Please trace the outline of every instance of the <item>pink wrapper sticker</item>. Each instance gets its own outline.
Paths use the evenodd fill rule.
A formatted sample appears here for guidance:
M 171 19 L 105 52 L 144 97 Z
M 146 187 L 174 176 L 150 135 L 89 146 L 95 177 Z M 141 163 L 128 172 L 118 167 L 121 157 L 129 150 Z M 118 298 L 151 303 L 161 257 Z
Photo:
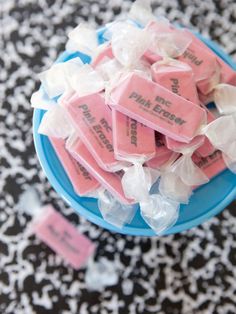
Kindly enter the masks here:
M 143 161 L 147 161 L 155 155 L 155 137 L 154 130 L 151 129 L 123 114 L 113 109 L 112 111 L 113 131 L 113 137 L 114 149 L 115 155 L 117 159 L 126 160 L 130 161 L 141 158 Z
M 81 139 L 95 159 L 101 168 L 107 171 L 117 171 L 123 168 L 124 164 L 121 162 L 116 160 L 114 155 L 112 131 L 112 116 L 111 109 L 106 105 L 103 97 L 99 94 L 94 94 L 83 97 L 73 97 L 66 105 L 67 110 L 78 132 Z
M 176 140 L 184 142 L 190 142 L 197 133 L 201 125 L 206 124 L 206 114 L 204 110 L 197 105 L 175 94 L 158 84 L 148 80 L 136 74 L 132 73 L 116 87 L 115 87 L 111 93 L 111 102 L 114 106 L 115 109 L 125 114 L 151 128 L 159 132 Z
M 195 81 L 193 72 L 190 66 L 182 62 L 173 61 L 166 64 L 159 62 L 153 64 L 151 68 L 152 70 L 152 76 L 154 81 L 159 84 L 171 91 L 188 100 L 196 104 L 199 104 L 199 100 Z
M 196 165 L 200 168 L 209 179 L 213 178 L 215 176 L 227 168 L 226 167 L 224 160 L 223 160 L 221 151 L 217 150 L 214 153 L 206 157 L 200 157 L 196 154 L 193 154 L 192 159 Z
M 78 232 L 78 230 L 70 223 L 50 205 L 48 205 L 42 208 L 44 216 L 32 222 L 31 229 L 36 235 L 38 238 L 44 242 L 53 250 L 59 255 L 69 264 L 74 268 L 78 269 L 85 265 L 89 257 L 94 253 L 95 249 L 95 245 L 86 237 Z
M 61 163 L 71 182 L 76 193 L 82 196 L 86 195 L 90 192 L 94 191 L 96 189 L 100 186 L 99 182 L 90 174 L 88 172 L 81 164 L 74 159 L 72 157 L 65 147 L 65 140 L 62 139 L 49 137 L 49 139 Z
M 77 139 L 70 147 L 70 151 L 71 155 L 85 167 L 101 184 L 105 188 L 115 197 L 119 199 L 121 203 L 128 204 L 135 203 L 131 200 L 126 198 L 124 194 L 121 182 L 121 178 L 123 174 L 121 171 L 117 173 L 113 173 L 107 172 L 100 168 L 95 160 L 81 140 Z

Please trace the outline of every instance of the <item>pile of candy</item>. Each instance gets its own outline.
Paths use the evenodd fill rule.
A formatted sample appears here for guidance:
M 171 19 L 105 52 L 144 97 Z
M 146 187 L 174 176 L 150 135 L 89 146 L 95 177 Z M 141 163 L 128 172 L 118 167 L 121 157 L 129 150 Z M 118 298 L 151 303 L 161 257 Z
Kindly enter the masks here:
M 63 63 L 57 63 L 39 75 L 42 85 L 39 91 L 33 94 L 31 101 L 33 107 L 46 110 L 40 125 L 38 132 L 48 136 L 75 190 L 79 195 L 98 198 L 98 204 L 104 219 L 119 227 L 131 221 L 138 207 L 144 219 L 158 235 L 175 223 L 178 217 L 180 203 L 186 204 L 195 188 L 207 182 L 227 167 L 235 172 L 236 167 L 236 73 L 222 60 L 190 31 L 174 27 L 166 19 L 153 16 L 147 2 L 137 1 L 132 6 L 128 20 L 118 20 L 107 25 L 100 33 L 88 25 L 81 24 L 69 33 L 69 39 L 65 49 L 75 57 Z M 84 64 L 75 54 L 79 51 L 91 59 L 90 64 Z M 208 109 L 206 105 L 212 101 L 216 104 Z M 99 40 L 104 42 L 99 46 Z

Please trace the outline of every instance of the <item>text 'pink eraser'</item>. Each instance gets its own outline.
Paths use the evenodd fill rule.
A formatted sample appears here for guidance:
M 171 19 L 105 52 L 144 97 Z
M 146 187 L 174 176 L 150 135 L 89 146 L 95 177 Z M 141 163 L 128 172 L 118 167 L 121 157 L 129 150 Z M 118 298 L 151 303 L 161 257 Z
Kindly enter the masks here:
M 199 106 L 175 94 L 158 84 L 144 78 L 136 74 L 132 73 L 116 87 L 115 87 L 111 93 L 111 103 L 113 104 L 115 109 L 125 114 L 151 128 L 165 135 L 177 140 L 184 142 L 189 142 L 197 133 L 201 125 L 206 123 L 206 112 Z
M 112 125 L 112 116 L 111 109 L 106 105 L 103 97 L 99 94 L 93 94 L 85 97 L 74 97 L 67 103 L 66 107 L 81 139 L 95 159 L 101 168 L 107 171 L 117 171 L 123 168 L 123 163 L 115 159 L 113 146 Z
M 158 62 L 152 65 L 151 70 L 152 68 L 152 76 L 154 81 L 159 84 L 171 91 L 188 100 L 196 104 L 200 104 L 193 72 L 191 67 L 185 63 L 176 60 L 172 60 L 167 63 Z
M 78 195 L 83 196 L 93 191 L 99 187 L 100 185 L 98 181 L 92 176 L 91 176 L 85 168 L 71 156 L 71 154 L 66 150 L 65 145 L 65 141 L 66 140 L 57 138 L 49 137 L 49 139 L 60 161 L 72 184 L 75 191 Z
M 153 157 L 155 154 L 155 135 L 154 130 L 147 127 L 133 119 L 113 109 L 112 110 L 113 132 L 113 142 L 115 155 L 117 159 L 133 161 L 139 159 L 146 161 Z
M 38 238 L 44 242 L 74 268 L 77 269 L 85 265 L 90 256 L 94 253 L 95 249 L 95 245 L 86 237 L 78 232 L 78 230 L 50 205 L 43 207 L 42 209 L 44 216 L 37 220 L 33 221 L 31 228 L 32 231 L 36 234 Z
M 79 138 L 70 146 L 70 151 L 71 155 L 83 165 L 101 184 L 104 188 L 108 190 L 111 194 L 125 204 L 135 203 L 131 200 L 126 198 L 124 194 L 121 182 L 121 178 L 122 174 L 121 171 L 117 173 L 113 173 L 105 171 L 101 168 L 99 166 L 96 161 L 85 146 Z

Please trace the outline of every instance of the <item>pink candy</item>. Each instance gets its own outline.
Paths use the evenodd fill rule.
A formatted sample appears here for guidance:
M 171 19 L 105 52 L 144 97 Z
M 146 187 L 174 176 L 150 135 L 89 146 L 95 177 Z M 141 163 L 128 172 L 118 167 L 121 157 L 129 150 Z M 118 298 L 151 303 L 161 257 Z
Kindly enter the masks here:
M 71 156 L 68 152 L 65 147 L 65 140 L 57 138 L 54 138 L 50 137 L 49 139 L 59 159 L 71 182 L 76 193 L 81 196 L 86 196 L 88 193 L 93 191 L 99 187 L 100 185 L 96 179 L 78 162 L 73 158 Z
M 102 169 L 113 172 L 122 169 L 125 165 L 121 162 L 116 160 L 114 154 L 112 132 L 112 116 L 111 109 L 106 105 L 103 97 L 99 94 L 93 94 L 88 96 L 82 97 L 74 96 L 66 105 L 67 110 L 81 139 Z
M 193 72 L 190 66 L 185 63 L 172 60 L 167 62 L 158 62 L 152 65 L 152 72 L 153 80 L 164 87 L 176 94 L 198 105 L 199 101 L 195 80 Z
M 112 111 L 113 129 L 113 139 L 115 155 L 116 158 L 122 160 L 128 160 L 132 161 L 137 160 L 141 160 L 145 161 L 151 159 L 155 154 L 155 140 L 154 131 L 151 129 L 123 114 L 113 109 Z
M 215 176 L 227 168 L 224 161 L 222 157 L 222 153 L 218 150 L 215 151 L 215 152 L 210 155 L 206 157 L 200 157 L 196 154 L 195 153 L 192 157 L 192 159 L 197 166 L 202 170 L 209 179 L 213 178 Z
M 120 200 L 123 204 L 129 204 L 133 203 L 133 201 L 125 197 L 121 183 L 121 178 L 122 174 L 121 172 L 117 173 L 112 173 L 104 171 L 97 163 L 86 147 L 81 141 L 80 139 L 77 139 L 69 148 L 71 155 L 85 167 L 101 184 L 105 188 L 114 196 Z
M 39 239 L 46 243 L 49 247 L 57 253 L 69 264 L 74 268 L 77 269 L 85 265 L 88 260 L 93 254 L 95 250 L 95 245 L 87 238 L 83 235 L 79 233 L 77 229 L 70 223 L 50 205 L 48 205 L 41 209 L 45 211 L 45 215 L 34 221 L 31 226 L 31 230 L 37 235 Z
M 172 138 L 186 143 L 190 142 L 197 133 L 199 129 L 206 121 L 206 114 L 204 110 L 197 105 L 169 91 L 160 85 L 146 79 L 135 74 L 131 74 L 115 88 L 113 90 L 111 94 L 111 100 L 115 109 L 125 114 L 151 128 L 163 134 Z

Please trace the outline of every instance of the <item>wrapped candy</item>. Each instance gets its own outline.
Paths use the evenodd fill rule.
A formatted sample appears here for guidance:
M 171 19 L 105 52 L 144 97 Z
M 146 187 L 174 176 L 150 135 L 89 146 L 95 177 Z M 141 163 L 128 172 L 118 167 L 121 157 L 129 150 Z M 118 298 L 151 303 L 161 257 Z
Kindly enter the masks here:
M 122 65 L 127 67 L 137 63 L 141 58 L 144 54 L 150 44 L 151 38 L 146 31 L 128 23 L 122 22 L 117 22 L 113 29 L 111 41 L 112 51 L 114 56 Z
M 191 68 L 188 64 L 175 60 L 167 59 L 162 61 L 158 62 L 152 65 L 152 69 L 153 77 L 154 81 L 160 84 L 165 87 L 169 90 L 188 100 L 194 102 L 192 103 L 200 104 L 194 77 L 193 72 Z M 205 136 L 199 135 L 188 144 L 192 145 L 192 141 L 198 141 L 202 143 L 197 150 L 200 155 L 206 156 L 210 155 L 215 150 L 213 146 Z M 168 148 L 175 151 L 181 149 L 181 145 L 182 146 L 186 147 L 186 144 L 177 141 L 171 138 L 166 137 L 166 143 Z M 202 105 L 201 106 L 206 110 L 207 118 L 207 123 L 211 122 L 215 119 L 214 115 L 210 113 L 208 109 Z
M 186 34 L 190 35 L 192 37 L 192 41 L 190 45 L 183 55 L 179 57 L 179 60 L 186 62 L 191 66 L 194 72 L 198 88 L 202 95 L 207 95 L 212 94 L 212 98 L 216 104 L 217 108 L 221 114 L 230 114 L 236 111 L 236 107 L 234 104 L 234 100 L 236 96 L 236 87 L 232 85 L 236 84 L 236 72 L 232 69 L 220 58 L 211 50 L 195 36 L 187 30 L 185 30 Z
M 73 157 L 83 165 L 96 179 L 106 189 L 123 204 L 130 204 L 134 203 L 134 201 L 125 197 L 122 187 L 121 182 L 121 178 L 123 174 L 122 172 L 112 173 L 105 171 L 98 165 L 96 161 L 79 138 L 73 136 L 66 142 L 66 147 Z
M 38 133 L 52 137 L 65 139 L 71 135 L 74 131 L 74 127 L 72 125 L 69 117 L 66 111 L 63 107 L 59 105 L 56 105 L 51 108 L 44 114 L 39 127 L 38 132 Z
M 151 21 L 156 19 L 156 18 L 152 13 L 151 5 L 151 1 L 149 0 L 144 1 L 140 0 L 136 0 L 131 7 L 131 8 L 128 14 L 128 17 L 132 19 L 137 23 L 138 23 L 142 26 L 144 26 Z
M 103 97 L 99 94 L 93 94 L 85 97 L 80 97 L 76 95 L 71 98 L 69 102 L 65 104 L 68 113 L 81 139 L 97 162 L 101 168 L 107 171 L 115 172 L 122 169 L 128 164 L 117 160 L 116 161 L 114 154 L 112 132 L 112 113 L 110 108 L 106 105 Z
M 100 185 L 96 179 L 78 162 L 72 158 L 70 154 L 65 147 L 65 140 L 60 138 L 48 137 L 57 155 L 73 186 L 74 190 L 78 195 L 83 196 L 88 196 L 90 192 L 94 192 Z
M 184 142 L 190 142 L 197 133 L 200 127 L 206 123 L 206 112 L 199 106 L 169 91 L 160 85 L 152 82 L 132 72 L 127 78 L 112 91 L 110 100 L 115 109 L 125 114 L 151 128 L 165 135 L 177 140 Z
M 207 183 L 209 180 L 205 174 L 200 168 L 196 166 L 192 159 L 193 152 L 201 145 L 205 138 L 201 137 L 195 137 L 191 142 L 186 144 L 180 143 L 182 145 L 175 145 L 174 150 L 179 153 L 182 153 L 182 156 L 172 163 L 167 165 L 162 171 L 159 186 L 159 190 L 162 195 L 180 203 L 188 203 L 190 197 L 194 186 Z
M 88 64 L 83 64 L 80 58 L 75 58 L 66 62 L 54 64 L 50 69 L 43 72 L 38 75 L 42 83 L 42 85 L 47 94 L 49 98 L 53 98 L 61 95 L 64 93 L 74 91 L 79 92 L 80 96 L 84 96 L 90 94 L 102 91 L 104 88 L 104 81 L 102 77 Z
M 193 72 L 191 68 L 188 64 L 181 62 L 177 60 L 169 59 L 164 59 L 166 60 L 159 61 L 153 64 L 151 68 L 152 70 L 152 76 L 154 81 L 159 84 L 176 94 L 196 104 L 199 104 L 199 100 L 195 81 Z
M 54 106 L 56 105 L 56 101 L 53 101 L 55 100 L 49 98 L 47 94 L 44 92 L 43 88 L 40 88 L 40 89 L 32 94 L 30 101 L 32 107 L 35 108 L 44 110 L 48 110 Z
M 143 167 L 143 163 L 152 158 L 155 154 L 155 142 L 154 131 L 146 127 L 140 123 L 112 109 L 113 127 L 113 138 L 115 155 L 116 159 L 128 161 L 134 165 L 124 168 L 125 172 L 121 180 L 123 189 L 126 197 L 135 199 L 136 201 L 145 198 L 149 195 L 149 191 L 154 182 L 156 181 L 159 175 L 159 172 Z
M 155 140 L 154 131 L 133 119 L 132 119 L 125 115 L 112 109 L 112 115 L 113 137 L 113 141 L 115 158 L 119 160 L 134 161 L 143 163 L 152 158 L 155 154 Z
M 149 49 L 145 52 L 149 55 L 151 52 L 154 60 L 154 55 L 160 56 L 164 58 L 175 58 L 181 56 L 186 50 L 190 46 L 192 39 L 190 35 L 185 33 L 184 30 L 175 28 L 170 24 L 168 20 L 162 18 L 155 21 L 151 21 L 145 28 L 146 32 L 150 35 L 151 39 L 151 43 L 148 48 Z
M 68 35 L 69 39 L 68 43 L 67 41 L 66 49 L 70 51 L 79 51 L 90 56 L 93 55 L 94 51 L 98 46 L 98 42 L 96 30 L 90 25 L 86 23 L 80 23 L 77 27 L 72 30 Z

